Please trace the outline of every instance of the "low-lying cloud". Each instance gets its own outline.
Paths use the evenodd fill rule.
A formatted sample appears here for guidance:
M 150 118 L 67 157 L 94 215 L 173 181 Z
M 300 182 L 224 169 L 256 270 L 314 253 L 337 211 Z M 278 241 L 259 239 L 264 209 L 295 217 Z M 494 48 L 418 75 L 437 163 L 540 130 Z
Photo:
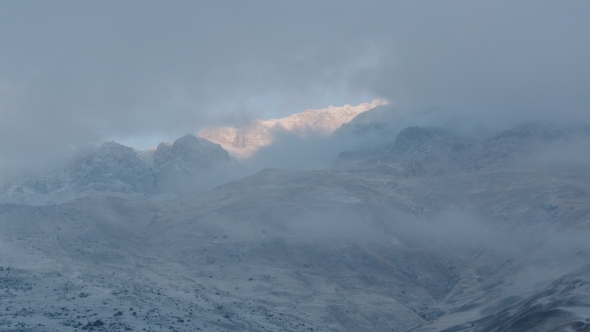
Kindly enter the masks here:
M 106 139 L 125 141 L 154 141 L 153 137 L 173 139 L 211 124 L 242 123 L 254 118 L 280 117 L 306 109 L 362 102 L 384 96 L 403 108 L 432 109 L 474 122 L 499 127 L 536 119 L 571 122 L 589 120 L 590 57 L 590 24 L 586 18 L 590 8 L 588 2 L 472 2 L 330 1 L 276 2 L 272 1 L 226 2 L 179 1 L 172 4 L 147 1 L 104 1 L 96 3 L 60 1 L 49 3 L 6 2 L 0 5 L 0 141 L 0 166 L 4 172 L 34 165 L 43 168 L 49 160 L 86 144 L 97 144 Z

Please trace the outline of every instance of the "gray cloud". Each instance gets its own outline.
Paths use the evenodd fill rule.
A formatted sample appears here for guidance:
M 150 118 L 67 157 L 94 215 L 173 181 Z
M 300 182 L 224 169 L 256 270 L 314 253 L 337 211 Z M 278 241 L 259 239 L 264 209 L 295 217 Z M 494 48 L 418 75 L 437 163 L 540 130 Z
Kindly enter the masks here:
M 579 2 L 558 3 L 554 2 L 522 2 L 422 2 L 423 6 L 410 6 L 405 8 L 405 18 L 396 25 L 401 32 L 395 35 L 395 60 L 378 69 L 368 77 L 383 94 L 414 107 L 435 107 L 499 125 L 508 125 L 523 121 L 540 120 L 558 120 L 575 121 L 583 118 L 586 122 L 589 118 L 590 95 L 586 92 L 590 87 L 590 65 L 584 59 L 590 55 L 590 25 L 585 17 L 590 9 L 589 3 Z
M 20 168 L 25 164 L 43 164 L 75 147 L 111 139 L 133 141 L 167 137 L 172 139 L 211 123 L 242 122 L 253 117 L 282 116 L 309 108 L 319 108 L 332 104 L 355 103 L 383 95 L 408 108 L 435 108 L 496 125 L 541 118 L 571 120 L 588 119 L 590 71 L 589 57 L 590 23 L 585 19 L 590 11 L 588 2 L 510 2 L 476 3 L 465 1 L 440 2 L 348 1 L 307 1 L 287 2 L 265 1 L 178 1 L 170 3 L 151 1 L 108 1 L 94 2 L 59 1 L 49 3 L 5 2 L 0 5 L 0 126 L 0 165 L 3 169 Z

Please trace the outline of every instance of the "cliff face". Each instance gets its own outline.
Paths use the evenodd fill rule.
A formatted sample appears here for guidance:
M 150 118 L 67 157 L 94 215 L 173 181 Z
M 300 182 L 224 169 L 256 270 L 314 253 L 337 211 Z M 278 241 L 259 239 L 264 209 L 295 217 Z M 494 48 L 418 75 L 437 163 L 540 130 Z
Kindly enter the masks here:
M 198 136 L 219 144 L 225 149 L 239 157 L 247 157 L 261 147 L 271 144 L 274 140 L 273 133 L 281 130 L 293 132 L 298 132 L 303 134 L 309 131 L 313 131 L 328 135 L 332 133 L 342 125 L 349 122 L 358 115 L 371 109 L 387 103 L 386 100 L 378 99 L 368 103 L 364 103 L 356 106 L 346 105 L 339 107 L 331 106 L 325 109 L 315 110 L 312 109 L 280 119 L 260 120 L 254 121 L 248 125 L 237 128 L 235 127 L 219 127 L 207 128 L 199 132 Z

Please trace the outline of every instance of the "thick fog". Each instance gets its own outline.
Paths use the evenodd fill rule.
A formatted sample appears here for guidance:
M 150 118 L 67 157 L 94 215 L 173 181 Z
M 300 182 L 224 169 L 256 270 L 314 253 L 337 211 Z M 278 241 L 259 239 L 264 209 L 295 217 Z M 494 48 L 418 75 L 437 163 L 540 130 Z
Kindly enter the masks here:
M 590 6 L 586 1 L 555 2 L 539 1 L 477 3 L 466 1 L 429 2 L 391 1 L 307 1 L 287 2 L 265 1 L 232 2 L 178 1 L 169 4 L 155 1 L 106 1 L 96 2 L 57 1 L 51 2 L 3 2 L 0 6 L 0 164 L 4 172 L 27 167 L 41 167 L 76 147 L 113 140 L 143 148 L 190 133 L 210 124 L 240 124 L 255 118 L 279 117 L 311 108 L 360 103 L 381 96 L 406 109 L 433 109 L 441 118 L 500 127 L 538 119 L 570 122 L 588 120 L 590 77 L 590 27 L 587 18 Z

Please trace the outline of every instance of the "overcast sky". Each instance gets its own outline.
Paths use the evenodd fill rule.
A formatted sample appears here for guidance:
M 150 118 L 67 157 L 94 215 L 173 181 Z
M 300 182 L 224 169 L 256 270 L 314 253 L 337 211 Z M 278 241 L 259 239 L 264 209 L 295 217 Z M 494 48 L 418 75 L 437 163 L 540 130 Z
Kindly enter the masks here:
M 589 121 L 590 115 L 590 1 L 343 1 L 116 1 L 0 1 L 0 169 L 20 168 L 25 164 L 40 164 L 73 148 L 112 139 L 144 145 L 175 138 L 211 124 L 239 124 L 254 118 L 278 117 L 312 108 L 363 102 L 381 96 L 407 108 L 431 108 L 498 125 L 537 119 Z

